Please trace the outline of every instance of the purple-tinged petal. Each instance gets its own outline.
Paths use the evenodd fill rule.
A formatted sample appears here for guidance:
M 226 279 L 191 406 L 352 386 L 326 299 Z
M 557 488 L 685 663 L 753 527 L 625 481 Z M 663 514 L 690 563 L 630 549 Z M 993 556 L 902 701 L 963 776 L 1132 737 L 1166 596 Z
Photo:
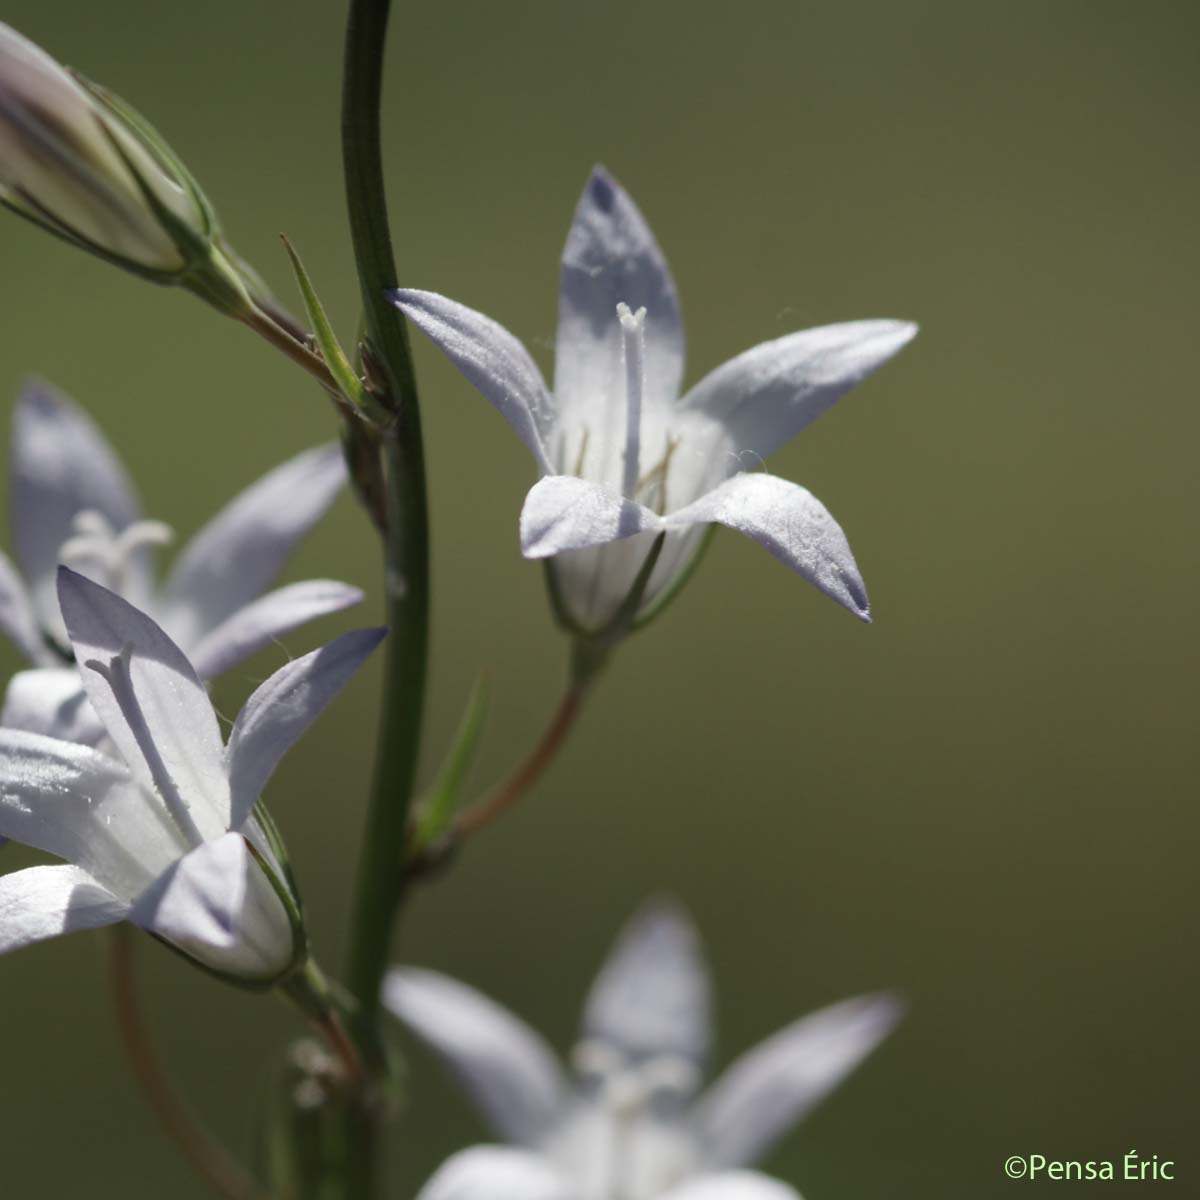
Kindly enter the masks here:
M 576 1200 L 581 1195 L 543 1156 L 510 1147 L 480 1145 L 460 1151 L 444 1162 L 417 1194 L 417 1200 Z
M 81 684 L 78 672 L 73 666 L 22 671 L 13 676 L 5 692 L 3 708 L 0 712 L 0 726 L 44 735 L 66 741 L 95 746 L 105 735 L 104 726 L 90 703 Z
M 623 302 L 633 310 L 646 307 L 644 399 L 649 408 L 666 408 L 678 398 L 684 363 L 684 336 L 675 286 L 665 259 L 645 219 L 627 193 L 602 167 L 595 167 L 578 204 L 562 256 L 554 392 L 559 404 L 579 414 L 587 413 L 596 425 L 623 427 L 625 395 L 622 360 L 622 340 L 615 307 Z
M 532 453 L 542 473 L 551 471 L 544 442 L 554 419 L 555 407 L 540 371 L 520 341 L 506 329 L 487 316 L 436 293 L 411 289 L 398 289 L 391 293 L 394 304 L 416 325 L 435 342 L 468 381 L 495 408 Z
M 315 618 L 343 610 L 360 602 L 364 596 L 360 589 L 332 580 L 308 580 L 282 587 L 243 607 L 202 638 L 191 650 L 189 657 L 200 679 L 211 680 L 243 661 L 283 635 Z
M 567 1093 L 562 1073 L 554 1055 L 539 1034 L 503 1007 L 468 986 L 431 970 L 398 967 L 387 974 L 382 997 L 389 1010 L 441 1057 L 493 1128 L 506 1139 L 524 1145 L 536 1145 L 561 1116 Z
M 771 475 L 761 474 L 738 474 L 693 503 L 667 516 L 665 526 L 675 530 L 699 523 L 717 523 L 745 534 L 771 552 L 775 557 L 865 622 L 870 622 L 870 608 L 863 580 L 843 531 L 822 503 L 803 487 Z
M 864 320 L 804 330 L 755 347 L 721 365 L 694 386 L 681 401 L 681 408 L 705 413 L 725 425 L 737 453 L 764 459 L 813 421 L 845 394 L 898 352 L 916 335 L 917 327 L 912 323 L 894 320 Z
M 11 456 L 10 512 L 16 556 L 28 582 L 36 610 L 45 614 L 56 612 L 55 575 L 61 547 L 73 533 L 73 522 L 79 513 L 89 510 L 100 514 L 117 533 L 140 517 L 142 508 L 118 456 L 90 418 L 76 404 L 42 382 L 33 381 L 25 385 L 14 411 Z M 149 562 L 143 555 L 134 557 L 130 565 L 145 574 Z
M 340 447 L 332 444 L 311 449 L 282 464 L 240 493 L 188 542 L 171 571 L 164 589 L 165 622 L 179 643 L 189 648 L 262 593 L 274 580 L 297 545 L 329 508 L 347 479 Z
M 647 904 L 624 929 L 589 993 L 583 1020 L 583 1037 L 602 1043 L 634 1060 L 668 1056 L 684 1059 L 699 1069 L 707 1053 L 711 1029 L 709 980 L 695 927 L 684 910 L 672 901 L 659 900 Z
M 228 742 L 227 767 L 231 792 L 231 827 L 237 830 L 250 815 L 257 800 L 280 760 L 331 702 L 385 636 L 387 629 L 377 628 L 349 632 L 324 647 L 295 660 L 273 674 L 250 696 L 237 718 Z
M 265 982 L 277 977 L 291 965 L 295 953 L 294 936 L 285 907 L 240 834 L 229 833 L 194 849 L 171 866 L 132 906 L 128 920 L 160 936 L 213 970 L 249 981 Z
M 123 765 L 92 748 L 18 730 L 0 729 L 0 835 L 43 851 L 85 869 L 118 897 L 131 900 L 178 857 L 184 846 L 180 832 L 172 826 L 165 810 L 139 787 Z
M 23 582 L 7 557 L 0 552 L 0 631 L 8 637 L 25 659 L 33 665 L 50 665 L 54 660 L 54 654 L 46 645 L 39 628 L 32 602 Z
M 204 687 L 183 652 L 151 618 L 108 590 L 63 566 L 59 572 L 59 601 L 88 696 L 127 765 L 144 786 L 156 791 L 181 826 L 194 822 L 193 840 L 214 838 L 229 829 L 229 789 L 224 767 L 224 749 L 216 716 Z
M 63 934 L 115 924 L 127 916 L 129 906 L 106 891 L 86 871 L 71 865 L 35 866 L 0 877 L 0 954 Z
M 798 1020 L 736 1060 L 699 1101 L 694 1113 L 707 1162 L 714 1167 L 738 1166 L 757 1159 L 788 1129 L 800 1121 L 857 1067 L 894 1028 L 901 1014 L 900 1004 L 890 995 L 873 995 L 844 1001 Z

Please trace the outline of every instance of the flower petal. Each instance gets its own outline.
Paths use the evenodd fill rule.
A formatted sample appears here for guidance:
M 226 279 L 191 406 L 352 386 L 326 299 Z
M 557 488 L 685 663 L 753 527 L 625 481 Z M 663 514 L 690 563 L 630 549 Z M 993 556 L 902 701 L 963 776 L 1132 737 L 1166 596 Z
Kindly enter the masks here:
M 38 627 L 37 619 L 32 602 L 23 582 L 10 561 L 4 554 L 0 552 L 0 632 L 7 636 L 22 655 L 33 665 L 49 665 L 56 657 L 47 646 Z
M 661 1200 L 801 1200 L 799 1194 L 789 1185 L 780 1180 L 755 1171 L 745 1170 L 737 1170 L 701 1174 L 662 1194 Z
M 56 613 L 55 576 L 61 546 L 72 535 L 75 516 L 88 509 L 101 514 L 117 532 L 138 519 L 142 510 L 119 458 L 94 423 L 77 405 L 44 383 L 33 380 L 25 385 L 14 412 L 11 454 L 10 512 L 16 555 L 27 580 L 36 610 L 45 614 Z M 136 555 L 131 565 L 148 572 L 148 560 Z
M 276 578 L 295 547 L 330 507 L 344 483 L 347 474 L 339 445 L 331 444 L 309 450 L 280 465 L 239 494 L 188 542 L 170 573 L 164 589 L 165 623 L 177 641 L 190 647 L 255 598 Z
M 496 409 L 532 453 L 542 473 L 551 471 L 544 442 L 555 415 L 554 401 L 547 390 L 541 372 L 519 340 L 491 318 L 436 293 L 411 289 L 396 289 L 390 296 L 403 313 L 436 343 L 474 388 Z
M 131 900 L 180 855 L 184 843 L 162 807 L 141 790 L 124 766 L 92 748 L 17 730 L 0 729 L 0 835 L 33 847 L 82 867 L 114 895 Z
M 179 860 L 134 903 L 127 919 L 168 941 L 213 970 L 251 982 L 265 982 L 277 977 L 291 965 L 295 953 L 294 938 L 287 912 L 240 833 L 229 833 L 196 848 Z
M 522 552 L 526 558 L 536 559 L 550 557 L 564 551 L 602 545 L 651 530 L 658 531 L 665 527 L 662 518 L 647 508 L 602 486 L 571 475 L 553 475 L 539 480 L 528 492 L 520 517 L 520 536 Z
M 738 453 L 765 458 L 832 406 L 839 398 L 893 356 L 917 334 L 916 324 L 893 320 L 864 320 L 805 330 L 752 348 L 715 369 L 688 392 L 680 407 L 699 410 L 724 423 Z
M 510 1012 L 469 986 L 433 971 L 417 968 L 397 968 L 388 973 L 382 996 L 387 1007 L 442 1058 L 494 1129 L 508 1140 L 533 1146 L 561 1115 L 567 1090 L 558 1062 L 542 1038 Z
M 784 1132 L 799 1121 L 830 1092 L 891 1032 L 900 1017 L 900 1006 L 892 996 L 878 995 L 847 1000 L 798 1020 L 736 1060 L 701 1099 L 695 1111 L 700 1140 L 709 1163 L 717 1167 L 737 1166 L 758 1158 Z
M 742 474 L 733 477 L 688 506 L 668 515 L 664 523 L 667 528 L 683 528 L 698 523 L 717 523 L 747 535 L 772 553 L 775 557 L 865 622 L 870 622 L 870 610 L 865 585 L 843 531 L 822 503 L 802 486 L 767 474 Z
M 603 167 L 595 167 L 578 204 L 562 256 L 554 392 L 559 404 L 590 412 L 605 426 L 618 419 L 623 429 L 625 397 L 621 334 L 615 306 L 623 302 L 633 310 L 646 307 L 644 398 L 647 406 L 664 407 L 673 404 L 679 393 L 684 365 L 684 335 L 675 286 L 665 259 L 649 227 L 631 198 Z
M 379 628 L 349 632 L 326 646 L 293 661 L 273 674 L 250 696 L 238 716 L 229 739 L 226 758 L 232 796 L 231 826 L 236 829 L 249 817 L 263 789 L 282 757 L 314 722 L 384 637 L 387 629 Z
M 128 906 L 101 887 L 86 871 L 71 865 L 35 866 L 0 877 L 0 954 L 59 935 L 114 924 L 126 918 Z
M 479 1145 L 460 1151 L 444 1162 L 418 1193 L 417 1200 L 574 1200 L 577 1193 L 553 1168 L 545 1157 L 510 1147 Z
M 190 651 L 189 657 L 199 677 L 209 681 L 254 654 L 282 635 L 313 619 L 353 606 L 364 598 L 361 589 L 332 580 L 308 580 L 283 587 L 267 594 L 241 608 L 206 635 Z
M 6 691 L 0 718 L 1 727 L 41 734 L 66 741 L 95 746 L 105 735 L 103 724 L 88 700 L 76 669 L 61 667 L 22 671 L 13 676 Z
M 111 737 L 133 774 L 172 805 L 168 791 L 175 791 L 205 840 L 219 836 L 229 828 L 229 789 L 224 770 L 224 750 L 214 708 L 184 653 L 151 618 L 108 590 L 63 566 L 59 572 L 59 603 L 77 656 L 84 688 Z M 109 675 L 128 670 L 128 687 L 110 685 Z
M 694 502 L 664 517 L 597 484 L 571 476 L 548 476 L 537 482 L 527 495 L 519 521 L 523 556 L 536 559 L 625 539 L 648 531 L 685 530 L 698 524 L 717 523 L 747 535 L 826 594 L 868 623 L 871 617 L 865 586 L 843 531 L 821 502 L 799 485 L 766 474 L 738 474 Z
M 627 925 L 593 985 L 585 1005 L 583 1035 L 617 1049 L 634 1061 L 662 1056 L 682 1058 L 698 1068 L 707 1054 L 711 1029 L 709 978 L 693 923 L 680 905 L 659 899 L 646 905 Z

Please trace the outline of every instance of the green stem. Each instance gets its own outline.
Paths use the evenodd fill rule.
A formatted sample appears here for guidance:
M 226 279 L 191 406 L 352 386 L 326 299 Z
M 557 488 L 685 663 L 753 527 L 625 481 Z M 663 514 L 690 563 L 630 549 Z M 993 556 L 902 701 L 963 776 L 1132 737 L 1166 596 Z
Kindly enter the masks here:
M 425 690 L 429 613 L 428 524 L 424 462 L 416 383 L 404 320 L 386 294 L 397 285 L 386 208 L 381 155 L 380 120 L 383 56 L 390 0 L 351 0 L 346 40 L 343 103 L 343 150 L 350 223 L 364 306 L 366 338 L 372 358 L 382 370 L 392 422 L 383 433 L 387 516 L 384 570 L 389 636 L 387 644 L 375 772 L 357 878 L 346 981 L 359 1003 L 360 1020 L 373 1027 L 379 1012 L 379 991 L 388 958 L 393 923 L 402 885 L 401 873 L 419 748 Z

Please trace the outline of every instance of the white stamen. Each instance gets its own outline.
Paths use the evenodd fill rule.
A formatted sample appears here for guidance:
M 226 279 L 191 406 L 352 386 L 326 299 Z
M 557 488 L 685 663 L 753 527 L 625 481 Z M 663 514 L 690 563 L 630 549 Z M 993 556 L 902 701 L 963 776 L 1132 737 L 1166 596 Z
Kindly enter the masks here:
M 127 585 L 129 567 L 136 553 L 144 547 L 168 545 L 175 536 L 171 527 L 160 521 L 144 520 L 133 522 L 118 534 L 102 514 L 93 510 L 83 510 L 74 517 L 72 524 L 73 534 L 60 548 L 59 560 L 68 566 L 81 569 L 117 593 L 122 593 Z
M 640 472 L 640 428 L 644 377 L 645 307 L 633 312 L 625 302 L 617 304 L 617 312 L 621 325 L 627 408 L 622 493 L 627 498 L 634 499 Z
M 117 656 L 110 658 L 107 664 L 97 660 L 87 660 L 84 666 L 100 675 L 108 684 L 149 770 L 154 785 L 179 829 L 193 847 L 201 845 L 204 840 L 157 747 L 133 687 L 130 668 L 133 652 L 133 645 L 126 643 Z
M 622 1053 L 607 1043 L 598 1039 L 584 1039 L 575 1045 L 571 1053 L 572 1066 L 578 1074 L 603 1078 L 616 1074 L 625 1067 L 626 1059 Z

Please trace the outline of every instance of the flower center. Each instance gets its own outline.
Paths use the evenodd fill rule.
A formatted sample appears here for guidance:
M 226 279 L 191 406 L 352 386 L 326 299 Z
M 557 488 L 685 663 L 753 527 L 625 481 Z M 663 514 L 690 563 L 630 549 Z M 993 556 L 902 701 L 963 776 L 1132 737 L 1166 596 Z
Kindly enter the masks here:
M 108 685 L 145 762 L 155 787 L 180 831 L 193 849 L 202 844 L 204 840 L 158 749 L 134 689 L 131 673 L 133 646 L 127 642 L 118 654 L 110 658 L 107 663 L 97 660 L 86 660 L 84 666 L 100 675 Z
M 633 1062 L 624 1054 L 603 1042 L 588 1039 L 576 1046 L 572 1059 L 578 1073 L 594 1086 L 600 1124 L 586 1168 L 589 1200 L 650 1200 L 687 1175 L 693 1161 L 687 1137 L 657 1110 L 665 1106 L 674 1112 L 694 1092 L 699 1082 L 696 1067 L 680 1056 L 661 1055 Z
M 145 547 L 169 545 L 174 536 L 173 530 L 163 522 L 152 520 L 141 520 L 132 523 L 118 534 L 104 515 L 94 510 L 80 511 L 73 519 L 71 536 L 64 542 L 59 552 L 59 560 L 66 565 L 80 571 L 118 594 L 124 594 L 130 583 L 130 569 L 136 554 Z

